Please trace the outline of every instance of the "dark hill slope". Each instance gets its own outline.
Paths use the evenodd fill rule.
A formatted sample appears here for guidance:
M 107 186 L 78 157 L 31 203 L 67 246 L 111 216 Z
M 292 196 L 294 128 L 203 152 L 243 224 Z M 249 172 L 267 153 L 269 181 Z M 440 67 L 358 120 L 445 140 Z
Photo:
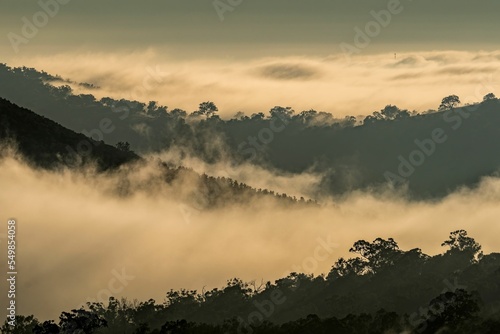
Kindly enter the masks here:
M 106 98 L 97 101 L 93 95 L 75 95 L 69 86 L 55 87 L 51 85 L 57 78 L 46 73 L 27 68 L 12 68 L 0 63 L 0 95 L 51 119 L 77 132 L 97 128 L 104 117 L 111 121 L 116 130 L 102 136 L 104 141 L 111 143 L 127 140 L 136 152 L 145 153 L 165 150 L 174 146 L 209 162 L 217 161 L 221 156 L 229 156 L 235 164 L 246 160 L 254 164 L 260 164 L 288 172 L 300 173 L 310 169 L 325 175 L 324 188 L 331 194 L 343 194 L 351 190 L 375 188 L 393 181 L 394 185 L 408 184 L 410 195 L 415 198 L 437 198 L 445 196 L 462 186 L 474 187 L 483 176 L 495 174 L 500 164 L 500 108 L 498 99 L 493 99 L 452 111 L 425 113 L 420 115 L 392 107 L 392 112 L 400 112 L 398 117 L 379 117 L 381 113 L 376 112 L 362 122 L 353 120 L 336 122 L 328 121 L 330 114 L 313 111 L 296 112 L 286 108 L 273 108 L 268 115 L 257 114 L 224 121 L 217 117 L 204 118 L 178 110 L 171 110 L 153 103 L 149 104 Z M 436 130 L 441 142 L 428 143 Z M 259 140 L 258 147 L 253 148 L 251 140 Z M 270 140 L 270 129 L 278 129 L 272 135 Z M 283 118 L 287 124 L 283 129 Z
M 128 163 L 140 161 L 147 163 L 134 153 L 123 151 L 102 142 L 96 142 L 81 134 L 76 133 L 52 121 L 29 110 L 20 107 L 0 97 L 0 145 L 2 141 L 15 143 L 19 153 L 28 161 L 35 166 L 47 169 L 52 169 L 63 166 L 72 168 L 96 163 L 99 171 L 112 173 L 119 167 L 124 167 L 116 176 L 122 178 L 115 192 L 123 196 L 130 195 L 137 191 L 149 191 L 157 185 L 167 188 L 180 180 L 189 180 L 189 184 L 194 185 L 191 189 L 177 199 L 190 203 L 191 208 L 198 210 L 219 207 L 229 203 L 237 203 L 244 204 L 251 200 L 266 199 L 272 200 L 276 198 L 281 204 L 310 203 L 302 199 L 298 200 L 289 196 L 264 189 L 255 189 L 247 185 L 228 178 L 220 177 L 216 178 L 204 174 L 200 175 L 188 168 L 168 165 L 159 161 L 158 166 L 162 172 L 159 177 L 147 180 L 141 185 L 130 186 L 129 178 L 134 171 L 134 166 L 127 167 Z M 80 151 L 78 147 L 86 147 Z
M 472 107 L 410 117 L 398 120 L 383 120 L 359 126 L 336 129 L 329 127 L 313 127 L 296 130 L 291 127 L 279 134 L 269 146 L 267 157 L 268 161 L 272 166 L 288 171 L 301 172 L 313 166 L 320 171 L 329 171 L 328 184 L 332 193 L 343 193 L 350 190 L 374 187 L 392 181 L 397 186 L 407 182 L 411 194 L 416 197 L 441 197 L 462 186 L 474 186 L 484 176 L 494 174 L 500 166 L 500 105 L 496 99 Z
M 64 127 L 53 121 L 24 108 L 18 106 L 0 97 L 0 140 L 11 140 L 15 142 L 20 153 L 31 162 L 40 167 L 49 168 L 62 164 L 73 164 L 77 161 L 84 164 L 91 161 L 97 162 L 98 167 L 104 170 L 115 167 L 140 158 L 135 153 L 123 151 L 102 142 L 93 141 L 82 134 L 78 134 Z

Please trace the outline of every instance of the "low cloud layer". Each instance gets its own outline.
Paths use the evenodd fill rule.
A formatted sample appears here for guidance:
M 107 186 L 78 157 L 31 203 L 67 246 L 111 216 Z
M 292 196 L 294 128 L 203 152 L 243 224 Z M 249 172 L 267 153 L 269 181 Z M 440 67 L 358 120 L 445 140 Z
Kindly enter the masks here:
M 168 289 L 189 288 L 198 289 L 224 286 L 226 279 L 237 277 L 247 280 L 274 280 L 292 271 L 326 273 L 339 256 L 346 256 L 349 248 L 356 240 L 394 237 L 402 249 L 420 248 L 429 255 L 445 251 L 440 245 L 452 230 L 465 229 L 482 244 L 485 252 L 498 251 L 500 180 L 495 178 L 486 179 L 478 190 L 457 192 L 438 202 L 406 202 L 396 195 L 377 198 L 365 193 L 353 193 L 337 203 L 324 203 L 318 207 L 283 207 L 270 200 L 249 202 L 244 206 L 228 206 L 217 210 L 201 212 L 180 201 L 177 190 L 192 187 L 185 179 L 167 190 L 159 183 L 145 182 L 158 172 L 149 164 L 130 172 L 128 179 L 136 190 L 130 197 L 116 195 L 117 176 L 96 175 L 89 171 L 82 173 L 64 172 L 54 173 L 34 170 L 15 158 L 7 157 L 0 161 L 0 221 L 4 222 L 0 231 L 1 243 L 5 244 L 6 220 L 15 217 L 18 223 L 18 301 L 20 314 L 34 314 L 41 318 L 56 318 L 61 311 L 77 307 L 88 300 L 102 300 L 111 295 L 142 300 L 153 298 L 162 303 Z
M 307 199 L 316 199 L 323 194 L 322 183 L 323 175 L 318 173 L 309 172 L 305 172 L 301 174 L 288 173 L 283 171 L 274 170 L 270 170 L 260 166 L 249 163 L 235 164 L 225 158 L 215 163 L 207 163 L 193 155 L 180 154 L 182 152 L 174 148 L 158 154 L 154 154 L 149 157 L 151 159 L 158 159 L 174 165 L 187 167 L 192 169 L 199 174 L 205 174 L 215 177 L 223 177 L 232 179 L 246 184 L 256 189 L 267 189 L 290 196 L 294 196 L 298 198 L 303 197 Z
M 266 65 L 261 68 L 260 73 L 264 78 L 267 78 L 279 80 L 306 80 L 311 79 L 315 77 L 320 77 L 321 72 L 312 67 L 308 67 L 300 64 L 294 64 L 278 63 L 276 64 Z
M 218 104 L 222 117 L 233 117 L 239 110 L 249 114 L 268 110 L 276 105 L 291 106 L 298 111 L 312 109 L 330 112 L 339 117 L 347 115 L 366 115 L 381 109 L 388 104 L 394 104 L 407 109 L 421 111 L 438 107 L 443 97 L 453 94 L 459 95 L 464 103 L 479 101 L 485 94 L 498 91 L 498 73 L 500 66 L 500 52 L 430 52 L 410 53 L 388 54 L 354 56 L 347 60 L 342 54 L 326 57 L 283 57 L 236 60 L 232 59 L 210 60 L 184 60 L 172 59 L 151 48 L 142 52 L 126 53 L 91 53 L 75 54 L 67 53 L 46 57 L 22 56 L 6 60 L 10 66 L 29 66 L 79 82 L 87 82 L 102 88 L 90 90 L 81 86 L 74 87 L 77 92 L 94 94 L 98 97 L 107 96 L 145 101 L 154 100 L 172 108 L 181 108 L 190 112 L 196 110 L 199 102 L 210 100 Z

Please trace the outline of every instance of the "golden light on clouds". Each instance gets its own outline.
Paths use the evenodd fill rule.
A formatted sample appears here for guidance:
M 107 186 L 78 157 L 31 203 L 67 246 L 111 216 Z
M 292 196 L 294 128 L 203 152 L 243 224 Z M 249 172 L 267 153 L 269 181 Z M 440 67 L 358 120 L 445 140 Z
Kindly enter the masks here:
M 105 53 L 61 54 L 48 57 L 20 57 L 8 61 L 8 65 L 15 66 L 27 65 L 78 82 L 88 82 L 101 88 L 90 90 L 75 85 L 75 92 L 93 94 L 99 98 L 106 96 L 131 99 L 146 102 L 153 100 L 170 107 L 194 111 L 200 102 L 211 100 L 218 105 L 222 117 L 229 118 L 239 111 L 249 114 L 256 112 L 266 112 L 275 105 L 290 106 L 299 111 L 313 109 L 330 112 L 339 117 L 347 115 L 366 115 L 381 109 L 388 104 L 394 104 L 404 109 L 423 111 L 437 108 L 444 95 L 457 94 L 465 103 L 479 101 L 485 93 L 497 91 L 500 62 L 500 52 L 431 52 L 398 54 L 396 60 L 392 54 L 353 57 L 349 60 L 342 55 L 327 57 L 283 57 L 240 60 L 172 60 L 151 48 L 144 52 L 124 53 Z
M 189 205 L 179 202 L 178 190 L 195 187 L 186 179 L 170 188 L 161 186 L 152 189 L 141 187 L 130 197 L 120 197 L 113 194 L 119 176 L 93 175 L 90 170 L 83 174 L 71 172 L 55 173 L 34 170 L 10 156 L 0 161 L 0 204 L 17 214 L 19 247 L 19 312 L 23 314 L 34 314 L 40 318 L 56 318 L 62 310 L 72 309 L 89 300 L 106 300 L 111 290 L 114 296 L 142 300 L 153 298 L 161 303 L 167 291 L 180 288 L 208 289 L 225 285 L 226 280 L 236 276 L 246 280 L 274 280 L 294 271 L 311 272 L 315 274 L 327 273 L 338 257 L 348 255 L 347 251 L 356 240 L 394 237 L 402 249 L 420 248 L 430 255 L 445 251 L 440 245 L 452 230 L 465 229 L 482 244 L 485 252 L 492 252 L 498 249 L 500 180 L 495 178 L 486 179 L 478 190 L 457 192 L 438 202 L 407 202 L 394 194 L 378 197 L 365 193 L 353 193 L 339 201 L 324 201 L 320 207 L 285 207 L 269 200 L 249 201 L 244 207 L 230 205 L 216 210 L 200 211 L 189 209 Z M 139 186 L 157 174 L 153 166 L 146 165 L 129 170 L 128 177 L 131 183 Z M 9 218 L 2 211 L 0 218 L 4 222 Z M 119 284 L 116 277 L 122 277 Z

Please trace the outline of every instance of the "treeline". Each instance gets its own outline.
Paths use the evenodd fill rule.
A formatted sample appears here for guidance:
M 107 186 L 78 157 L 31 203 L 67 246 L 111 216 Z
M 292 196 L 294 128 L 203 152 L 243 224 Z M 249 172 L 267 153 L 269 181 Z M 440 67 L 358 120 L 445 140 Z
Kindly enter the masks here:
M 170 110 L 154 101 L 144 102 L 106 97 L 99 100 L 90 94 L 75 94 L 69 84 L 76 84 L 71 81 L 26 67 L 12 68 L 4 64 L 0 64 L 0 96 L 21 106 L 27 108 L 47 117 L 76 132 L 81 133 L 97 141 L 103 140 L 107 143 L 129 142 L 133 150 L 140 153 L 157 152 L 173 147 L 183 150 L 188 154 L 193 154 L 209 162 L 229 158 L 237 162 L 248 158 L 232 149 L 231 140 L 225 128 L 226 122 L 219 117 L 217 106 L 212 102 L 202 102 L 197 110 L 187 111 L 176 108 Z M 238 112 L 229 122 L 245 123 L 247 129 L 259 127 L 277 117 L 291 118 L 293 122 L 304 126 L 315 125 L 331 125 L 335 127 L 352 127 L 356 122 L 355 117 L 346 117 L 342 119 L 336 119 L 329 113 L 310 110 L 295 116 L 292 108 L 274 107 L 266 117 L 261 111 L 248 117 Z M 107 125 L 101 126 L 104 118 Z
M 67 168 L 77 173 L 86 168 L 93 168 L 97 174 L 107 175 L 117 180 L 115 189 L 115 193 L 120 196 L 128 196 L 140 191 L 150 192 L 154 188 L 167 189 L 185 181 L 193 186 L 187 191 L 182 194 L 176 193 L 176 199 L 189 204 L 190 209 L 201 210 L 218 208 L 228 204 L 246 204 L 250 201 L 262 199 L 273 199 L 284 205 L 291 204 L 302 204 L 307 205 L 314 204 L 313 200 L 291 197 L 285 194 L 265 189 L 255 189 L 243 183 L 224 177 L 212 177 L 205 174 L 201 175 L 188 168 L 168 164 L 158 160 L 153 162 L 146 161 L 129 149 L 126 143 L 119 143 L 118 148 L 106 144 L 102 141 L 96 141 L 65 128 L 51 120 L 36 114 L 29 110 L 17 106 L 4 99 L 0 98 L 0 146 L 0 158 L 6 153 L 9 146 L 14 147 L 18 154 L 27 162 L 37 168 L 56 170 Z M 160 172 L 158 176 L 152 175 L 150 179 L 143 180 L 143 184 L 135 185 L 130 181 L 134 173 L 148 163 L 154 164 Z
M 328 274 L 316 276 L 302 273 L 293 273 L 274 282 L 244 282 L 237 278 L 229 280 L 225 287 L 208 291 L 183 290 L 167 292 L 165 302 L 159 305 L 153 300 L 138 303 L 110 298 L 108 303 L 88 303 L 87 307 L 62 313 L 57 323 L 53 321 L 38 322 L 33 316 L 17 318 L 16 332 L 5 323 L 2 333 L 122 333 L 365 333 L 497 333 L 500 329 L 500 253 L 484 255 L 479 244 L 462 229 L 451 233 L 449 239 L 441 244 L 449 249 L 444 253 L 434 256 L 425 255 L 420 249 L 401 250 L 395 240 L 378 238 L 372 242 L 361 240 L 355 243 L 350 250 L 355 256 L 349 259 L 339 259 Z
M 48 118 L 38 115 L 31 111 L 20 107 L 0 97 L 0 141 L 4 146 L 11 145 L 28 161 L 35 166 L 49 169 L 63 166 L 76 167 L 93 164 L 100 170 L 106 170 L 116 168 L 124 164 L 138 160 L 139 156 L 130 151 L 119 150 L 101 141 L 95 141 L 65 128 Z M 0 150 L 0 158 L 2 153 Z
M 462 187 L 476 187 L 484 176 L 494 175 L 500 165 L 500 123 L 499 100 L 490 92 L 474 104 L 462 106 L 459 96 L 452 95 L 445 97 L 437 109 L 418 112 L 401 109 L 390 104 L 362 119 L 351 116 L 336 118 L 327 112 L 311 110 L 297 112 L 290 107 L 273 107 L 267 112 L 257 112 L 251 115 L 236 113 L 232 119 L 223 120 L 218 115 L 218 109 L 214 102 L 202 102 L 197 110 L 170 109 L 153 101 L 146 103 L 106 97 L 99 100 L 89 94 L 76 95 L 69 85 L 53 86 L 55 82 L 64 83 L 63 79 L 29 68 L 12 68 L 0 63 L 0 96 L 28 108 L 94 140 L 112 144 L 128 142 L 132 150 L 139 153 L 154 152 L 175 148 L 183 154 L 198 157 L 206 162 L 229 161 L 235 165 L 248 162 L 290 173 L 312 172 L 323 175 L 322 190 L 335 197 L 354 190 L 384 191 L 389 187 L 406 189 L 409 198 L 423 199 L 443 197 Z M 350 113 L 356 115 L 367 112 L 363 110 L 355 110 Z

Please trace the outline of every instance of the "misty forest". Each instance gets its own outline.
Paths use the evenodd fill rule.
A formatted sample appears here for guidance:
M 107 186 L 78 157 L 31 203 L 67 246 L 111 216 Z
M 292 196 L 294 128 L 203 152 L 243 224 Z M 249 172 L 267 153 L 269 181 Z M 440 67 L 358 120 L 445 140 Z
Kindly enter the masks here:
M 149 230 L 156 227 L 135 215 L 132 208 L 138 203 L 149 207 L 148 219 L 174 219 L 164 213 L 173 209 L 185 223 L 181 228 L 167 226 L 150 233 L 163 235 L 165 244 L 174 242 L 170 234 L 181 244 L 188 242 L 191 227 L 201 228 L 200 241 L 212 227 L 224 252 L 236 254 L 224 266 L 230 272 L 242 266 L 252 272 L 249 280 L 228 273 L 225 286 L 206 282 L 201 270 L 192 272 L 198 283 L 183 287 L 183 280 L 154 283 L 155 299 L 141 299 L 109 293 L 66 310 L 64 281 L 45 287 L 61 294 L 57 309 L 40 316 L 35 313 L 53 303 L 43 295 L 25 295 L 22 303 L 36 302 L 40 307 L 16 316 L 15 328 L 6 321 L 1 328 L 2 333 L 414 333 L 500 333 L 500 253 L 484 251 L 480 240 L 489 235 L 476 232 L 472 225 L 450 231 L 445 222 L 434 221 L 410 232 L 418 236 L 413 248 L 401 249 L 396 236 L 368 222 L 388 223 L 394 232 L 409 225 L 403 220 L 420 211 L 423 222 L 433 214 L 441 214 L 442 219 L 470 219 L 477 209 L 492 215 L 500 197 L 498 175 L 500 163 L 500 104 L 494 93 L 487 93 L 481 100 L 464 105 L 456 95 L 445 96 L 435 109 L 418 111 L 402 109 L 391 104 L 366 116 L 335 117 L 332 113 L 313 110 L 295 111 L 291 106 L 276 106 L 250 115 L 235 111 L 231 118 L 221 118 L 216 102 L 200 102 L 198 110 L 171 109 L 154 101 L 148 103 L 75 93 L 75 86 L 92 91 L 100 89 L 91 83 L 79 83 L 32 68 L 0 66 L 0 165 L 3 185 L 15 193 L 24 184 L 39 196 L 49 196 L 60 210 L 81 210 L 89 230 L 75 230 L 71 239 L 77 249 L 92 230 L 108 233 L 109 239 L 98 239 L 95 248 L 115 247 L 112 238 L 128 228 L 113 222 L 93 223 L 85 201 L 125 211 L 115 220 L 131 220 Z M 274 252 L 288 252 L 301 246 L 301 236 L 290 231 L 303 225 L 324 234 L 306 253 L 292 253 L 280 256 L 294 256 L 293 263 L 303 263 L 269 281 L 259 269 L 264 258 L 257 247 L 251 249 L 252 257 L 240 257 L 240 250 L 262 233 L 275 240 L 272 231 L 294 240 L 290 248 Z M 176 277 L 191 260 L 173 251 L 145 248 L 143 256 L 152 258 L 156 266 L 165 268 L 160 277 Z M 348 228 L 324 222 L 344 219 L 350 227 L 347 249 L 340 249 L 335 238 Z M 70 271 L 90 260 L 72 252 Z M 425 239 L 434 229 L 433 256 L 421 250 L 431 242 Z M 124 252 L 148 246 L 146 238 L 126 246 Z M 371 212 L 348 208 L 357 201 L 371 206 Z M 360 237 L 365 229 L 372 229 L 374 237 L 365 241 Z M 43 232 L 44 226 L 33 226 L 33 237 Z M 170 270 L 165 259 L 180 257 Z M 89 282 L 83 277 L 73 282 L 83 287 Z M 246 215 L 249 220 L 222 222 Z M 37 264 L 30 264 L 41 276 L 44 271 Z M 399 212 L 389 220 L 383 211 Z M 490 234 L 493 243 L 499 239 L 494 229 Z M 91 251 L 92 262 L 101 255 L 96 251 Z M 42 213 L 45 204 L 31 208 Z M 223 265 L 209 256 L 215 268 Z M 25 205 L 31 205 L 32 196 L 26 196 Z M 9 188 L 9 178 L 17 186 Z M 231 242 L 231 234 L 240 236 Z

